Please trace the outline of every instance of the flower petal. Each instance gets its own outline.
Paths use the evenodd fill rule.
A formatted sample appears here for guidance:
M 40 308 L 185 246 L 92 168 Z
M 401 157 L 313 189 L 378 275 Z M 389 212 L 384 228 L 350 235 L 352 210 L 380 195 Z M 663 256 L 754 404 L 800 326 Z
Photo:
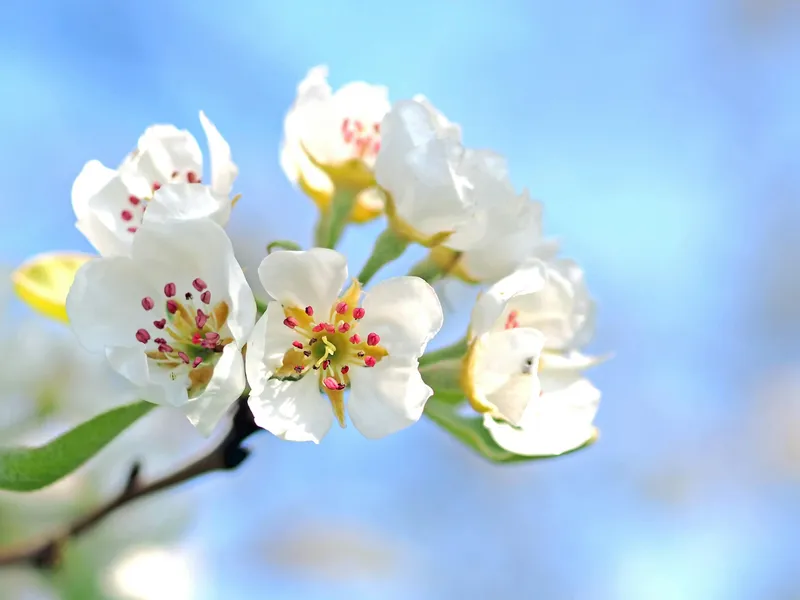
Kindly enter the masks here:
M 188 376 L 172 379 L 167 372 L 159 369 L 151 369 L 144 353 L 140 347 L 131 348 L 127 347 L 108 347 L 106 351 L 106 357 L 111 367 L 118 373 L 139 387 L 140 391 L 137 397 L 155 404 L 177 407 L 183 406 L 188 400 L 187 387 L 189 383 Z
M 266 256 L 259 267 L 259 276 L 262 284 L 268 294 L 286 306 L 296 306 L 300 307 L 311 306 L 317 311 L 328 311 L 336 300 L 348 276 L 346 259 L 341 253 L 329 249 L 316 248 L 306 251 L 278 251 Z
M 155 192 L 152 199 L 149 203 L 143 222 L 165 222 L 175 220 L 187 220 L 203 218 L 209 218 L 223 227 L 230 217 L 231 207 L 231 202 L 227 195 L 215 194 L 209 186 L 185 183 L 177 183 L 162 186 L 159 190 Z
M 294 331 L 282 325 L 285 315 L 280 303 L 275 301 L 268 303 L 266 312 L 257 322 L 248 340 L 245 362 L 247 379 L 253 394 L 259 394 L 265 387 L 269 379 L 282 363 L 283 356 L 290 347 L 295 339 Z
M 417 277 L 404 276 L 385 280 L 377 284 L 365 294 L 362 304 L 366 314 L 359 324 L 359 330 L 368 333 L 377 333 L 381 339 L 381 345 L 386 348 L 391 356 L 401 356 L 411 358 L 417 358 L 423 354 L 427 344 L 441 329 L 443 322 L 443 311 L 436 292 L 427 282 Z
M 225 415 L 244 390 L 246 385 L 243 359 L 240 348 L 233 344 L 229 344 L 224 349 L 221 357 L 215 366 L 213 375 L 206 388 L 201 395 L 188 401 L 183 408 L 189 420 L 203 436 L 209 436 L 219 422 Z
M 596 429 L 592 423 L 596 414 L 601 396 L 600 391 L 585 379 L 567 379 L 555 380 L 542 376 L 544 394 L 531 402 L 525 412 L 519 428 L 496 421 L 487 414 L 484 418 L 484 424 L 495 441 L 502 447 L 517 454 L 528 456 L 552 456 L 561 454 L 579 447 L 591 440 L 596 434 Z
M 87 216 L 89 209 L 89 200 L 107 185 L 117 175 L 116 171 L 105 166 L 98 160 L 93 160 L 86 163 L 74 182 L 72 188 L 71 196 L 73 209 L 78 220 L 80 220 Z
M 216 194 L 227 196 L 231 193 L 234 181 L 238 175 L 238 168 L 232 159 L 230 146 L 222 136 L 214 125 L 206 116 L 204 112 L 200 110 L 199 117 L 208 142 L 211 177 L 211 188 Z
M 138 141 L 138 152 L 129 156 L 120 169 L 125 170 L 132 168 L 139 171 L 152 182 L 157 181 L 164 184 L 170 181 L 174 172 L 184 173 L 188 171 L 194 171 L 198 176 L 202 176 L 202 153 L 196 138 L 187 130 L 182 130 L 172 125 L 159 124 L 147 128 Z
M 391 355 L 381 360 L 374 368 L 358 368 L 350 370 L 351 389 L 348 401 L 348 412 L 355 427 L 366 437 L 372 439 L 380 438 L 396 432 L 418 421 L 424 409 L 425 404 L 433 393 L 432 389 L 424 383 L 418 369 L 417 361 Z
M 465 391 L 470 401 L 478 408 L 487 408 L 497 412 L 510 422 L 515 424 L 519 422 L 529 402 L 539 396 L 540 384 L 537 374 L 539 357 L 545 342 L 544 336 L 535 329 L 517 328 L 487 333 L 478 338 L 470 351 L 467 363 L 466 387 Z
M 123 347 L 134 347 L 139 344 L 135 336 L 138 329 L 152 327 L 151 319 L 146 311 L 142 310 L 141 302 L 144 297 L 157 297 L 157 290 L 129 257 L 109 257 L 89 261 L 78 270 L 66 301 L 66 310 L 72 328 L 81 344 L 90 351 L 99 352 L 110 346 Z
M 308 374 L 299 380 L 291 381 L 269 380 L 257 394 L 251 393 L 249 404 L 254 416 L 256 424 L 282 439 L 290 441 L 310 441 L 317 443 L 327 434 L 333 423 L 333 411 L 329 402 L 320 392 L 318 378 L 313 374 Z
M 539 262 L 535 262 L 524 268 L 518 270 L 496 283 L 478 297 L 471 316 L 470 332 L 472 336 L 479 336 L 495 328 L 503 329 L 504 325 L 501 318 L 511 299 L 523 294 L 532 294 L 543 289 L 547 281 L 545 265 Z

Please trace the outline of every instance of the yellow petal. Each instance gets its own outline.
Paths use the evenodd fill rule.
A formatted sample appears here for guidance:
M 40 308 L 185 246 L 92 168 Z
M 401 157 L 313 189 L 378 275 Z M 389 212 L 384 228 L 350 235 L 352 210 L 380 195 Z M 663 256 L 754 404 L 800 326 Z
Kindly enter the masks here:
M 79 268 L 95 256 L 77 252 L 57 252 L 37 255 L 24 262 L 12 275 L 14 290 L 23 301 L 36 311 L 52 319 L 64 322 L 68 322 L 65 306 L 67 295 Z

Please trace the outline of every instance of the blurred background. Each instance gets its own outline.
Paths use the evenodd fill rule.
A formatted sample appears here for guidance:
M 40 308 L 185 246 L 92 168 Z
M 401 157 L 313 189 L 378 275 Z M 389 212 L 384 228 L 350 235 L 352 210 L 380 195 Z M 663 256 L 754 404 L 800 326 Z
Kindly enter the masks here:
M 91 250 L 73 225 L 69 188 L 84 163 L 93 158 L 115 167 L 150 123 L 174 123 L 203 139 L 196 113 L 203 108 L 229 142 L 241 172 L 235 189 L 244 195 L 228 228 L 251 274 L 275 237 L 309 243 L 316 214 L 311 202 L 287 182 L 277 162 L 284 115 L 309 67 L 327 63 L 334 88 L 353 79 L 386 84 L 395 100 L 421 92 L 464 130 L 466 143 L 507 154 L 515 184 L 545 203 L 545 232 L 561 239 L 565 253 L 583 265 L 599 307 L 598 331 L 590 351 L 615 353 L 615 358 L 589 374 L 604 395 L 597 422 L 602 439 L 587 451 L 548 461 L 501 467 L 485 463 L 427 421 L 382 441 L 366 442 L 353 428 L 332 431 L 321 446 L 281 442 L 265 434 L 250 439 L 253 455 L 238 472 L 211 476 L 119 512 L 69 550 L 65 567 L 53 576 L 26 569 L 0 570 L 0 599 L 171 600 L 441 598 L 651 600 L 800 600 L 800 166 L 800 2 L 793 0 L 530 2 L 526 0 L 382 3 L 349 1 L 121 2 L 10 0 L 0 16 L 0 207 L 0 261 L 12 268 L 33 254 L 50 250 Z M 77 349 L 65 328 L 39 320 L 5 291 L 0 442 L 40 442 L 97 411 L 95 402 L 130 399 L 130 390 Z M 132 460 L 142 459 L 149 478 L 207 444 L 181 418 L 159 412 L 149 415 L 74 476 L 35 495 L 0 494 L 0 544 L 48 531 L 118 489 Z M 451 312 L 437 345 L 462 336 L 473 291 L 452 283 L 440 289 Z M 356 273 L 382 224 L 349 229 L 342 247 Z M 419 254 L 412 253 L 385 273 L 403 273 Z

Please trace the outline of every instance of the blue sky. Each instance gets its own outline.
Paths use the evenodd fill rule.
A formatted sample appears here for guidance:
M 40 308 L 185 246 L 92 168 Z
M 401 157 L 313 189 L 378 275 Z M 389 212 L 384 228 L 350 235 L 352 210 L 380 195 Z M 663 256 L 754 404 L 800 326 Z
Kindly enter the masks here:
M 114 166 L 152 122 L 174 123 L 201 135 L 196 113 L 203 108 L 230 143 L 241 172 L 236 189 L 243 194 L 230 229 L 252 250 L 278 236 L 308 243 L 315 214 L 310 204 L 285 181 L 277 160 L 283 117 L 306 70 L 328 63 L 334 86 L 356 79 L 388 85 L 395 100 L 422 92 L 464 129 L 466 143 L 507 154 L 514 182 L 544 202 L 546 230 L 562 239 L 565 253 L 582 263 L 601 308 L 594 350 L 617 354 L 592 377 L 605 394 L 598 421 L 604 436 L 590 451 L 547 463 L 506 468 L 484 465 L 427 422 L 382 442 L 365 442 L 351 430 L 336 432 L 319 447 L 293 445 L 262 437 L 250 465 L 229 479 L 198 484 L 205 508 L 191 539 L 206 557 L 206 598 L 361 598 L 440 598 L 449 591 L 506 597 L 736 600 L 773 593 L 794 567 L 788 530 L 800 524 L 787 505 L 798 496 L 749 484 L 746 464 L 738 477 L 726 476 L 738 448 L 727 434 L 751 416 L 750 386 L 777 363 L 800 366 L 800 353 L 775 355 L 776 340 L 766 334 L 748 338 L 759 319 L 760 266 L 771 254 L 770 220 L 796 214 L 797 194 L 780 204 L 766 193 L 772 183 L 800 172 L 800 125 L 797 38 L 787 16 L 765 34 L 742 25 L 736 2 L 560 2 L 309 2 L 108 2 L 27 0 L 5 7 L 0 26 L 0 128 L 3 221 L 0 259 L 13 264 L 34 253 L 55 249 L 90 249 L 72 225 L 69 190 L 84 161 L 95 158 Z M 326 582 L 301 574 L 293 577 L 235 557 L 256 528 L 265 545 L 280 523 L 353 522 L 373 529 L 414 557 L 401 574 L 368 582 Z M 712 462 L 702 491 L 677 508 L 643 493 L 641 478 L 678 459 L 677 472 L 692 479 L 699 463 Z M 349 231 L 343 247 L 357 270 L 380 223 Z M 465 316 L 461 309 L 444 335 L 456 338 Z M 775 259 L 796 271 L 797 254 Z

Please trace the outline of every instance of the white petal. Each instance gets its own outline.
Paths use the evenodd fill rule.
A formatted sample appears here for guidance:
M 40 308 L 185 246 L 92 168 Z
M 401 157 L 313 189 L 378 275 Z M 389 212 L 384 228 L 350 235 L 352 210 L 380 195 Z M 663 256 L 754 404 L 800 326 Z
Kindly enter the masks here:
M 311 441 L 317 444 L 325 436 L 332 426 L 334 416 L 332 408 L 327 398 L 322 395 L 319 389 L 319 381 L 315 373 L 310 373 L 297 381 L 289 381 L 269 380 L 259 394 L 251 393 L 249 404 L 254 416 L 256 424 L 283 439 L 290 441 Z
M 183 408 L 189 420 L 203 436 L 209 436 L 244 390 L 246 385 L 243 360 L 240 348 L 233 344 L 229 344 L 224 349 L 221 357 L 215 366 L 213 375 L 206 388 L 201 395 L 188 401 Z
M 537 374 L 539 357 L 544 345 L 544 336 L 535 329 L 517 328 L 487 333 L 477 339 L 473 352 L 472 368 L 469 374 L 471 386 L 476 400 L 481 403 L 495 406 L 500 414 L 512 423 L 518 423 L 530 401 L 538 396 L 541 388 Z
M 73 205 L 77 218 L 76 226 L 102 256 L 123 256 L 128 254 L 133 235 L 127 228 L 138 226 L 141 220 L 141 207 L 134 207 L 129 202 L 129 196 L 136 195 L 129 187 L 122 174 L 106 168 L 96 161 L 92 161 L 85 166 L 73 185 Z M 127 213 L 128 222 L 122 218 L 123 212 Z
M 595 356 L 591 356 L 575 351 L 570 351 L 563 353 L 557 353 L 545 351 L 541 357 L 541 370 L 552 372 L 580 372 L 603 363 L 609 359 L 611 355 Z
M 517 454 L 529 456 L 548 456 L 557 455 L 579 447 L 594 437 L 596 431 L 592 423 L 596 414 L 601 396 L 600 392 L 586 379 L 563 380 L 558 382 L 542 377 L 545 394 L 530 403 L 523 417 L 520 428 L 515 428 L 505 423 L 496 422 L 488 415 L 484 417 L 484 424 L 497 443 L 502 447 Z
M 129 257 L 113 257 L 90 260 L 78 270 L 66 301 L 66 309 L 72 328 L 81 344 L 90 351 L 99 352 L 110 346 L 121 347 L 136 347 L 139 343 L 135 338 L 138 328 L 152 328 L 152 316 L 142 308 L 141 302 L 144 297 L 158 298 L 157 290 Z
M 291 346 L 296 337 L 293 331 L 282 324 L 285 316 L 280 303 L 273 301 L 268 304 L 265 314 L 258 320 L 248 340 L 245 362 L 247 379 L 253 393 L 257 394 L 261 392 L 267 384 L 268 380 L 282 363 L 283 356 Z
M 164 222 L 174 220 L 186 220 L 204 218 L 209 218 L 221 226 L 225 225 L 229 219 L 231 210 L 231 202 L 227 195 L 215 194 L 209 186 L 185 183 L 177 183 L 162 186 L 159 190 L 155 192 L 152 199 L 149 203 L 143 221 Z
M 389 355 L 372 368 L 355 368 L 350 370 L 351 389 L 348 401 L 348 412 L 355 427 L 366 437 L 372 439 L 380 438 L 396 432 L 418 421 L 424 409 L 425 404 L 433 393 L 432 389 L 424 383 L 419 373 L 417 361 Z
M 171 180 L 173 172 L 177 171 L 182 174 L 188 171 L 194 171 L 198 176 L 202 176 L 202 153 L 199 145 L 193 135 L 187 130 L 181 130 L 173 125 L 153 125 L 147 129 L 139 139 L 138 146 L 139 152 L 137 156 L 132 156 L 121 168 L 128 168 L 131 162 L 140 162 L 139 168 L 153 181 L 158 181 L 163 184 Z
M 95 159 L 86 163 L 73 184 L 71 196 L 73 209 L 78 220 L 86 217 L 89 210 L 89 200 L 102 189 L 117 175 L 116 171 L 105 166 L 100 162 Z
M 546 281 L 546 272 L 543 263 L 536 263 L 517 271 L 493 285 L 478 298 L 472 312 L 470 329 L 472 336 L 479 336 L 497 327 L 503 328 L 504 324 L 500 321 L 510 300 L 521 294 L 534 293 L 544 288 Z
M 533 327 L 543 332 L 547 338 L 547 348 L 553 350 L 565 350 L 571 347 L 573 341 L 586 322 L 592 305 L 582 300 L 579 304 L 576 297 L 576 288 L 558 269 L 548 264 L 546 272 L 546 283 L 544 287 L 535 291 L 518 293 L 508 302 L 507 309 L 517 311 L 517 321 L 521 327 Z
M 341 253 L 329 249 L 315 248 L 307 251 L 278 251 L 266 256 L 259 267 L 259 278 L 267 293 L 286 306 L 295 306 L 300 307 L 311 306 L 320 314 L 326 314 L 337 299 L 348 276 L 346 259 Z
M 188 400 L 188 376 L 172 379 L 167 372 L 155 368 L 151 370 L 142 347 L 142 346 L 132 348 L 124 347 L 110 347 L 106 349 L 106 356 L 111 367 L 118 373 L 139 387 L 139 393 L 135 396 L 155 404 L 177 407 L 183 406 Z
M 467 193 L 469 185 L 466 179 L 458 172 L 464 149 L 448 132 L 442 131 L 435 116 L 425 104 L 409 100 L 396 103 L 381 124 L 381 147 L 374 166 L 376 181 L 392 194 L 398 216 L 422 234 L 428 236 L 447 231 L 453 231 L 474 217 L 474 200 Z
M 238 168 L 232 160 L 230 147 L 214 125 L 206 116 L 204 112 L 200 110 L 199 117 L 208 142 L 211 177 L 211 187 L 216 194 L 228 196 L 232 190 L 233 184 L 238 174 Z
M 363 337 L 369 333 L 377 333 L 381 339 L 380 344 L 385 347 L 391 356 L 417 358 L 422 355 L 428 342 L 439 332 L 443 323 L 443 311 L 436 292 L 429 284 L 420 278 L 405 276 L 385 280 L 377 284 L 365 294 L 362 306 L 365 310 L 365 315 L 359 325 L 359 331 L 364 333 Z
M 179 294 L 192 290 L 192 281 L 196 278 L 204 279 L 212 296 L 212 304 L 224 299 L 229 305 L 228 327 L 238 343 L 243 344 L 254 324 L 257 311 L 254 296 L 234 255 L 232 245 L 226 233 L 219 225 L 208 219 L 198 219 L 189 221 L 151 222 L 144 223 L 136 235 L 132 246 L 131 255 L 157 288 L 162 289 L 167 282 L 175 282 Z

